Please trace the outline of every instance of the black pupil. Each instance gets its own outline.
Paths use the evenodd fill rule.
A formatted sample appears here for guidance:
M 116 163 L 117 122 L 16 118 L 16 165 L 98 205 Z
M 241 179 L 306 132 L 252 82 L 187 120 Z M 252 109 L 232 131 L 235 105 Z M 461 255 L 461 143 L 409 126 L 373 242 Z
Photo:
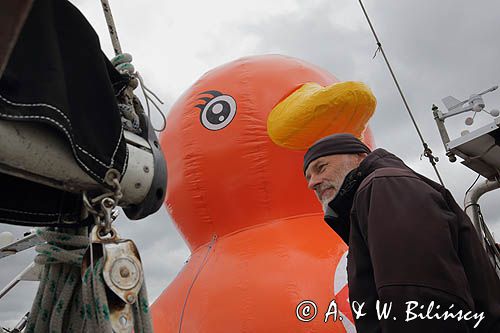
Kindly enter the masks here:
M 221 123 L 225 120 L 227 119 L 230 114 L 230 106 L 228 102 L 224 101 L 218 101 L 210 106 L 206 112 L 207 112 L 207 120 L 212 124 L 216 125 Z M 217 105 L 219 110 L 221 105 L 222 107 L 222 111 L 215 113 L 213 112 L 213 108 Z

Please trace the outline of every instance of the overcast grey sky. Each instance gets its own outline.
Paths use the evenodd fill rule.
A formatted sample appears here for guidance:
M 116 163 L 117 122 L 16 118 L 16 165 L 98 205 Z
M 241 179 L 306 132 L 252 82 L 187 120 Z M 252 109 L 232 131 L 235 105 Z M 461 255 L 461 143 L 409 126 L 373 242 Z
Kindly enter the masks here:
M 134 55 L 134 65 L 142 74 L 150 88 L 166 101 L 165 109 L 207 70 L 240 57 L 259 54 L 277 53 L 301 58 L 329 70 L 341 80 L 362 80 L 371 87 L 378 100 L 377 110 L 371 123 L 377 145 L 400 155 L 414 169 L 436 180 L 428 161 L 420 158 L 422 147 L 380 54 L 372 59 L 377 46 L 356 0 L 258 0 L 248 1 L 214 0 L 210 1 L 110 0 L 123 50 Z M 450 164 L 446 158 L 430 109 L 433 103 L 444 109 L 440 99 L 450 94 L 462 100 L 500 82 L 500 46 L 498 42 L 500 5 L 499 1 L 413 0 L 403 1 L 373 0 L 364 3 L 427 142 L 442 161 L 437 164 L 446 184 L 460 204 L 465 192 L 475 178 L 475 174 L 458 163 Z M 142 221 L 130 222 L 123 217 L 116 223 L 123 237 L 132 237 L 137 243 L 144 263 L 150 300 L 154 300 L 173 278 L 190 254 L 164 209 L 156 214 Z M 11 326 L 29 309 L 37 284 L 25 282 L 0 301 L 0 326 Z M 103 49 L 109 57 L 113 56 L 99 0 L 73 0 L 75 4 L 93 25 L 99 34 Z M 33 255 L 31 251 L 1 261 L 0 286 L 4 285 L 32 260 Z M 500 213 L 497 208 L 499 193 L 491 193 L 482 202 L 483 212 L 493 231 L 500 235 Z M 495 92 L 484 97 L 487 109 L 500 108 L 500 92 Z M 466 127 L 461 118 L 449 122 L 452 136 L 457 136 Z M 0 231 L 10 230 L 19 237 L 24 229 L 1 225 Z M 491 121 L 491 116 L 477 116 L 477 125 Z

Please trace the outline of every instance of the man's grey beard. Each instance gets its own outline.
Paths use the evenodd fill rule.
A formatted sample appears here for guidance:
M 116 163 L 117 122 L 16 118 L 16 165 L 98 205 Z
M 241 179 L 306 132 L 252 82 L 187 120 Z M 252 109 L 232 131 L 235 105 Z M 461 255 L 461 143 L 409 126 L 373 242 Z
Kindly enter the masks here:
M 329 181 L 326 181 L 321 184 L 318 189 L 321 191 L 327 188 L 335 188 L 335 193 L 327 197 L 321 198 L 321 202 L 324 214 L 326 213 L 329 203 L 335 198 L 339 191 L 342 185 L 345 178 L 349 172 L 356 168 L 359 164 L 346 163 L 337 173 L 335 178 Z
M 329 185 L 330 185 L 334 187 L 336 192 L 332 195 L 328 197 L 325 197 L 321 199 L 321 203 L 323 208 L 324 213 L 326 213 L 328 206 L 328 205 L 335 197 L 338 192 L 339 188 L 339 187 L 336 186 L 341 186 L 333 183 L 334 182 L 329 182 L 328 186 Z

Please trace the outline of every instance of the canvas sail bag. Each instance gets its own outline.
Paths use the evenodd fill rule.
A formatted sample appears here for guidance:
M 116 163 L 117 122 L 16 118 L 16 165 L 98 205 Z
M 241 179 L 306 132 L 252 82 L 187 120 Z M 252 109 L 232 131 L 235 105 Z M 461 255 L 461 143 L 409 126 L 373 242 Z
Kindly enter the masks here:
M 48 128 L 62 138 L 71 148 L 75 161 L 82 170 L 98 183 L 102 183 L 106 172 L 113 167 L 123 176 L 127 163 L 127 151 L 116 96 L 127 85 L 128 80 L 115 69 L 101 51 L 97 35 L 89 23 L 77 9 L 67 1 L 34 1 L 0 80 L 0 122 L 26 122 L 39 124 Z M 69 222 L 80 221 L 81 195 L 64 191 L 0 172 L 0 223 L 34 226 L 65 225 Z

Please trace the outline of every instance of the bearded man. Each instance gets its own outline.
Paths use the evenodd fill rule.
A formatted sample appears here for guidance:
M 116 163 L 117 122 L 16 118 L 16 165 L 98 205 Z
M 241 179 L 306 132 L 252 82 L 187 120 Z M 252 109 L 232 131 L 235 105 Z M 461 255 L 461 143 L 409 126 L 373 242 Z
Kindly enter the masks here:
M 347 270 L 348 276 L 349 297 L 358 332 L 500 332 L 500 281 L 481 244 L 475 229 L 467 216 L 444 187 L 413 171 L 399 158 L 383 149 L 372 151 L 359 140 L 350 134 L 335 134 L 324 138 L 313 144 L 305 154 L 303 169 L 309 188 L 314 190 L 325 211 L 325 221 L 349 246 Z

